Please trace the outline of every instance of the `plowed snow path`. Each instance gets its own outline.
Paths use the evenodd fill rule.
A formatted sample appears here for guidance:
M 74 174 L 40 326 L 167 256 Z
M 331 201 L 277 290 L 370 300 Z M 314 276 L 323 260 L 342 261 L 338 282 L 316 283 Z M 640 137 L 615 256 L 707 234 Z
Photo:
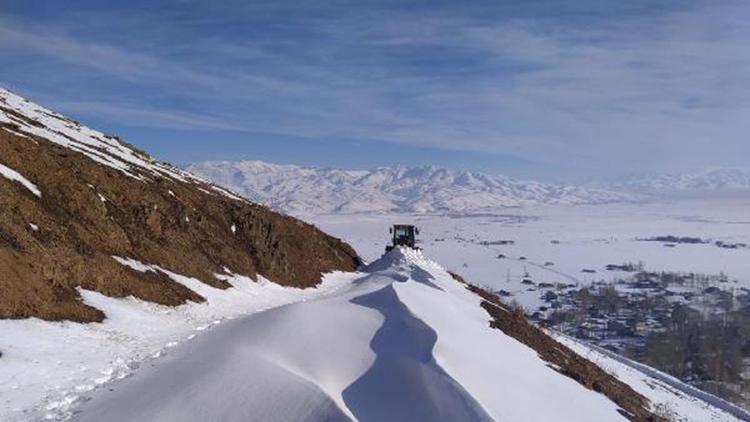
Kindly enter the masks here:
M 596 421 L 623 420 L 613 402 L 551 369 L 534 351 L 488 326 L 488 315 L 479 306 L 480 300 L 457 283 L 441 268 L 411 251 L 395 251 L 368 267 L 367 274 L 329 296 L 280 307 L 226 323 L 175 350 L 129 378 L 100 389 L 76 411 L 75 421 L 148 421 L 347 420 L 432 421 L 447 420 L 559 420 Z

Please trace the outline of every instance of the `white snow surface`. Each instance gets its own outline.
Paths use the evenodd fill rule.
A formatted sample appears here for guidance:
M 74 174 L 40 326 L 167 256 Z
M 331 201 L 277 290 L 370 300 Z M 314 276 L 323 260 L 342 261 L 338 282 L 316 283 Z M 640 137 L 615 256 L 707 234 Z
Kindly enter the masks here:
M 127 258 L 115 258 L 121 263 L 139 271 L 163 271 L 173 279 L 203 296 L 207 301 L 199 304 L 191 302 L 177 307 L 162 306 L 130 297 L 123 299 L 110 298 L 93 291 L 80 290 L 83 301 L 106 312 L 107 318 L 103 323 L 82 324 L 69 322 L 49 322 L 34 318 L 19 320 L 0 320 L 0 420 L 5 422 L 66 419 L 71 414 L 69 410 L 93 390 L 113 380 L 128 377 L 138 368 L 150 366 L 157 357 L 169 354 L 175 347 L 228 320 L 244 315 L 326 294 L 347 285 L 357 274 L 335 273 L 326 275 L 321 285 L 314 289 L 299 289 L 284 287 L 259 277 L 258 283 L 245 277 L 230 274 L 216 275 L 227 280 L 233 287 L 226 290 L 216 289 L 198 280 L 183 276 Z
M 207 302 L 170 308 L 133 299 L 117 299 L 81 289 L 83 300 L 105 311 L 109 318 L 100 324 L 54 323 L 33 319 L 0 321 L 0 386 L 0 420 L 11 421 L 72 418 L 78 421 L 111 421 L 154 420 L 164 421 L 329 420 L 428 420 L 599 421 L 624 420 L 613 402 L 554 370 L 531 349 L 489 326 L 489 317 L 479 305 L 481 299 L 461 286 L 440 266 L 417 251 L 397 249 L 357 272 L 329 274 L 319 288 L 303 290 L 282 287 L 261 279 L 259 283 L 229 274 L 223 276 L 235 287 L 227 290 L 216 289 L 197 281 L 130 258 L 112 257 L 135 271 L 161 271 L 207 298 Z M 735 420 L 721 411 L 677 398 L 669 403 L 682 420 Z M 672 400 L 662 388 L 655 403 Z M 647 375 L 635 381 L 649 383 Z M 693 419 L 708 414 L 712 419 Z M 651 398 L 648 388 L 641 392 Z
M 0 163 L 0 175 L 12 181 L 18 182 L 28 190 L 38 197 L 41 197 L 41 192 L 37 186 L 22 175 L 18 172 Z
M 420 228 L 419 245 L 440 263 L 475 283 L 495 291 L 503 289 L 513 294 L 512 298 L 529 309 L 534 309 L 544 303 L 541 298 L 545 291 L 522 284 L 524 277 L 539 283 L 557 283 L 576 284 L 582 287 L 597 281 L 614 282 L 627 274 L 604 269 L 608 264 L 643 263 L 646 271 L 715 274 L 725 273 L 730 281 L 724 288 L 750 288 L 750 248 L 730 249 L 715 247 L 714 241 L 750 244 L 750 219 L 747 214 L 750 200 L 719 199 L 707 201 L 668 201 L 645 204 L 617 204 L 582 206 L 543 206 L 480 216 L 453 216 L 397 214 L 317 215 L 309 219 L 325 231 L 343 239 L 353 246 L 365 259 L 373 259 L 381 254 L 388 239 L 388 228 L 393 224 L 415 224 Z M 677 236 L 696 236 L 712 242 L 704 244 L 680 244 L 668 249 L 662 242 L 644 242 L 636 239 L 670 234 Z M 514 241 L 509 245 L 497 245 L 482 243 L 501 240 Z M 582 269 L 593 269 L 596 273 L 583 273 Z
M 257 202 L 297 215 L 328 213 L 395 212 L 428 213 L 479 213 L 511 207 L 545 204 L 579 204 L 604 203 L 633 200 L 635 196 L 605 190 L 518 180 L 503 176 L 495 176 L 474 172 L 458 172 L 433 166 L 415 167 L 376 168 L 369 170 L 347 170 L 331 168 L 315 168 L 274 164 L 257 161 L 215 161 L 189 165 L 188 170 Z
M 76 410 L 75 421 L 103 421 L 155 420 L 166 421 L 207 420 L 237 421 L 252 420 L 378 420 L 401 421 L 428 420 L 553 420 L 600 421 L 623 420 L 614 403 L 555 371 L 537 356 L 536 352 L 489 326 L 487 313 L 479 306 L 480 299 L 451 278 L 447 272 L 415 251 L 398 249 L 367 267 L 355 280 L 331 294 L 234 320 L 175 350 L 170 355 L 126 379 L 96 392 Z M 138 270 L 151 270 L 148 266 L 120 259 Z M 544 396 L 545 406 L 535 405 Z
M 604 396 L 586 389 L 570 378 L 561 375 L 539 358 L 537 352 L 501 332 L 488 326 L 488 314 L 479 306 L 481 299 L 454 281 L 436 264 L 423 260 L 420 266 L 410 268 L 411 282 L 393 284 L 400 299 L 414 315 L 435 330 L 437 337 L 434 353 L 436 361 L 474 397 L 493 419 L 501 421 L 597 421 L 624 420 L 616 411 L 617 407 Z M 420 252 L 408 251 L 410 255 L 420 257 Z M 545 404 L 538 403 L 542 397 Z

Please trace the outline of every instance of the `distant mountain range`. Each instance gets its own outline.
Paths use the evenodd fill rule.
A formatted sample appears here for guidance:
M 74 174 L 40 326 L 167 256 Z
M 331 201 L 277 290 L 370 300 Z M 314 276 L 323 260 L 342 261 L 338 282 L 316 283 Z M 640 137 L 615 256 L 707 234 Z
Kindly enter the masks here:
M 655 194 L 664 196 L 683 195 L 729 194 L 745 192 L 750 192 L 750 169 L 713 169 L 694 173 L 684 174 L 636 174 L 609 181 L 594 183 L 590 186 L 618 191 L 629 192 L 651 195 Z
M 259 161 L 209 161 L 188 166 L 187 170 L 257 202 L 295 214 L 386 212 L 469 214 L 495 212 L 504 208 L 551 204 L 564 204 L 571 205 L 639 201 L 662 197 L 729 195 L 750 193 L 750 170 L 720 169 L 680 175 L 660 174 L 636 174 L 612 180 L 599 180 L 580 185 L 552 184 L 468 171 L 455 171 L 434 166 L 410 167 L 382 167 L 366 170 L 348 170 L 333 168 L 318 168 L 275 164 Z
M 635 196 L 602 189 L 541 183 L 466 171 L 459 172 L 433 166 L 417 167 L 384 167 L 367 170 L 346 170 L 330 168 L 315 168 L 274 164 L 258 161 L 216 161 L 190 165 L 187 170 L 255 201 L 293 213 L 409 212 L 414 213 L 476 213 L 496 211 L 503 208 L 543 204 L 596 204 L 632 200 Z

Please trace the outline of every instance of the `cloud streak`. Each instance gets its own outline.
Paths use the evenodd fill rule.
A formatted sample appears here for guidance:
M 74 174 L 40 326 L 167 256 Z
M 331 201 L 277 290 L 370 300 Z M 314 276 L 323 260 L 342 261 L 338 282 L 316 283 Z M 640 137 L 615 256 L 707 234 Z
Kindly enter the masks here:
M 584 172 L 622 172 L 636 170 L 684 170 L 696 167 L 741 164 L 737 157 L 750 154 L 750 145 L 745 138 L 750 126 L 750 52 L 745 45 L 750 36 L 750 8 L 740 1 L 695 4 L 685 9 L 592 18 L 584 21 L 549 18 L 539 19 L 523 15 L 488 18 L 450 10 L 393 10 L 384 6 L 361 13 L 324 10 L 306 15 L 300 12 L 284 20 L 284 7 L 268 9 L 263 25 L 286 25 L 278 37 L 260 30 L 247 34 L 212 32 L 172 39 L 170 46 L 135 48 L 110 41 L 92 41 L 65 27 L 35 27 L 6 16 L 0 23 L 0 51 L 23 59 L 29 57 L 65 64 L 67 72 L 93 73 L 137 88 L 123 103 L 92 106 L 91 101 L 58 101 L 70 110 L 110 119 L 121 118 L 135 125 L 199 128 L 410 144 L 422 147 L 509 155 L 544 163 L 572 163 Z M 215 26 L 230 18 L 216 15 L 189 24 Z M 162 24 L 179 27 L 183 21 L 167 21 Z

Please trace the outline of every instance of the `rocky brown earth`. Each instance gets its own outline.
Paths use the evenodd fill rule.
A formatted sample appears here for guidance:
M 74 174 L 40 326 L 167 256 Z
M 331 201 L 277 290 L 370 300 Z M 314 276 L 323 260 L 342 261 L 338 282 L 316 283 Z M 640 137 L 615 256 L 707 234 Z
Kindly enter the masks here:
M 320 282 L 322 273 L 338 270 L 349 271 L 356 269 L 360 261 L 354 250 L 338 239 L 330 237 L 313 226 L 228 194 L 194 178 L 172 177 L 133 165 L 125 172 L 91 159 L 111 155 L 107 148 L 92 145 L 86 154 L 29 132 L 44 125 L 37 119 L 28 117 L 0 98 L 0 111 L 6 118 L 0 121 L 0 163 L 22 174 L 39 188 L 41 196 L 37 196 L 17 182 L 0 176 L 0 318 L 38 317 L 46 320 L 101 321 L 106 315 L 82 301 L 76 289 L 82 287 L 113 297 L 130 296 L 165 305 L 178 305 L 189 301 L 201 302 L 203 298 L 160 271 L 138 272 L 121 264 L 112 257 L 124 257 L 155 265 L 172 272 L 196 278 L 216 288 L 226 289 L 231 285 L 215 275 L 230 272 L 255 278 L 260 275 L 285 286 L 310 287 Z M 112 137 L 100 140 L 148 162 L 157 161 Z M 77 122 L 66 120 L 65 126 L 80 127 Z M 59 115 L 48 114 L 51 118 L 63 120 Z M 159 162 L 159 168 L 172 168 Z

